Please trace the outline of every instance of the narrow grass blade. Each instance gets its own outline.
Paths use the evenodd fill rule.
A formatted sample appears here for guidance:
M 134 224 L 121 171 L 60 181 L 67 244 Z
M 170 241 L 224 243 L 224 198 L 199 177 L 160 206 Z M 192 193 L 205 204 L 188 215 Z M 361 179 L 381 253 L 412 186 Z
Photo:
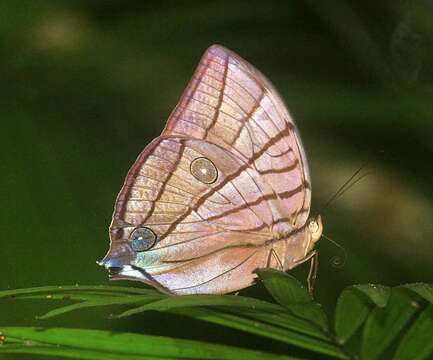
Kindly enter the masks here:
M 321 340 L 311 336 L 307 336 L 296 332 L 281 328 L 281 327 L 258 321 L 255 319 L 250 319 L 233 314 L 206 308 L 189 308 L 187 309 L 178 308 L 169 310 L 169 312 L 175 313 L 235 329 L 275 340 L 289 344 L 319 353 L 342 359 L 349 359 L 342 349 L 329 340 Z
M 120 305 L 145 304 L 160 300 L 161 296 L 160 295 L 144 296 L 137 295 L 133 296 L 111 297 L 106 299 L 94 300 L 85 301 L 57 308 L 37 318 L 42 320 L 50 318 L 64 314 L 73 311 L 80 309 L 87 308 L 105 306 L 116 305 Z
M 260 360 L 288 360 L 293 358 L 286 356 L 209 343 L 164 337 L 126 333 L 115 333 L 110 331 L 56 328 L 49 329 L 29 327 L 0 327 L 0 331 L 6 338 L 11 337 L 25 340 L 29 345 L 33 340 L 38 348 L 42 345 L 54 345 L 59 348 L 63 347 L 89 351 L 93 351 L 125 355 L 169 358 L 182 359 L 202 359 L 235 360 L 239 359 Z
M 16 297 L 22 295 L 34 295 L 40 293 L 44 293 L 47 295 L 58 293 L 65 293 L 67 294 L 73 291 L 89 291 L 106 292 L 124 294 L 153 294 L 158 293 L 152 289 L 145 289 L 129 287 L 112 286 L 94 285 L 67 285 L 65 286 L 49 286 L 28 288 L 7 290 L 0 291 L 0 298 L 5 297 Z
M 323 340 L 330 341 L 330 336 L 326 333 L 310 323 L 310 322 L 299 318 L 289 313 L 262 312 L 254 311 L 247 309 L 230 309 L 224 308 L 220 309 L 216 308 L 211 308 L 215 311 L 221 310 L 238 316 L 271 325 L 290 330 L 315 337 Z
M 141 355 L 122 354 L 116 353 L 115 354 L 90 350 L 84 350 L 71 348 L 42 345 L 34 345 L 30 346 L 20 345 L 7 345 L 0 347 L 0 354 L 23 354 L 44 355 L 57 358 L 65 358 L 91 360 L 160 360 L 163 358 L 159 357 Z M 165 360 L 178 359 L 165 357 L 163 359 Z
M 127 294 L 106 292 L 97 293 L 99 292 L 78 291 L 73 292 L 67 292 L 47 294 L 43 293 L 42 294 L 20 295 L 14 297 L 15 299 L 22 300 L 44 300 L 67 301 L 90 301 L 105 300 L 111 298 L 116 298 L 128 296 L 138 296 L 133 294 Z M 146 296 L 145 294 L 141 296 Z
M 120 317 L 127 317 L 142 312 L 151 310 L 164 311 L 177 308 L 186 308 L 212 306 L 213 308 L 218 307 L 223 311 L 227 309 L 232 313 L 242 316 L 248 315 L 249 317 L 266 319 L 268 323 L 276 323 L 280 326 L 311 335 L 322 338 L 326 337 L 323 331 L 309 322 L 291 314 L 282 306 L 255 299 L 238 296 L 192 295 L 179 297 L 170 297 L 128 310 L 117 316 Z
M 219 295 L 183 295 L 185 296 L 167 297 L 158 301 L 147 304 L 140 307 L 129 310 L 119 315 L 119 317 L 124 317 L 145 311 L 152 310 L 165 310 L 173 308 L 185 307 L 208 306 L 228 306 L 234 308 L 247 308 L 259 311 L 268 311 L 285 312 L 285 309 L 278 305 L 257 299 L 239 296 L 227 295 L 223 296 Z

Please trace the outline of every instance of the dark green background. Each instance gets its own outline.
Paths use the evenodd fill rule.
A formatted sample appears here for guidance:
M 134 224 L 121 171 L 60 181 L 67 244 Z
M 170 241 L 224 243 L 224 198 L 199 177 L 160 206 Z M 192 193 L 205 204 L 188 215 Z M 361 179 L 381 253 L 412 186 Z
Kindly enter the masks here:
M 347 249 L 348 258 L 343 268 L 334 268 L 329 260 L 342 252 L 323 238 L 318 245 L 321 254 L 317 298 L 330 310 L 343 286 L 355 283 L 376 282 L 390 285 L 418 281 L 433 282 L 433 7 L 430 1 L 134 1 L 26 1 L 2 0 L 0 4 L 0 114 L 1 118 L 0 181 L 0 289 L 61 284 L 106 284 L 107 273 L 94 263 L 106 253 L 108 245 L 107 231 L 115 198 L 128 169 L 144 146 L 159 134 L 205 49 L 212 44 L 219 43 L 235 51 L 252 63 L 270 78 L 283 96 L 300 129 L 309 160 L 313 186 L 313 211 L 318 209 L 361 164 L 369 160 L 368 176 L 332 205 L 324 214 L 325 233 Z M 231 331 L 173 316 L 149 313 L 126 321 L 106 320 L 107 313 L 91 311 L 66 316 L 41 325 L 100 327 L 214 341 L 284 352 L 285 346 Z M 2 325 L 41 324 L 33 319 L 46 307 L 8 301 L 0 303 L 0 321 Z M 266 296 L 259 285 L 242 292 L 247 295 Z M 303 267 L 294 272 L 300 276 L 306 275 Z

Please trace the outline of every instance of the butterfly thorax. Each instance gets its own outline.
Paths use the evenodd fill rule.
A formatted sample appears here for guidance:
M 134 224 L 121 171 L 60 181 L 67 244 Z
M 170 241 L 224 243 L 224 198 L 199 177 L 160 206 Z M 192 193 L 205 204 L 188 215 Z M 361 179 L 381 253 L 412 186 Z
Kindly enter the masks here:
M 300 228 L 288 231 L 274 233 L 273 237 L 264 246 L 270 246 L 275 257 L 275 261 L 270 261 L 268 267 L 283 268 L 284 271 L 292 268 L 310 258 L 310 256 L 314 248 L 316 243 L 320 239 L 323 229 L 321 215 L 316 216 L 312 217 Z M 276 255 L 278 251 L 280 255 Z
M 306 222 L 306 238 L 307 242 L 305 256 L 309 256 L 307 255 L 312 251 L 314 247 L 316 242 L 320 239 L 323 231 L 323 225 L 320 214 L 316 216 L 311 218 Z

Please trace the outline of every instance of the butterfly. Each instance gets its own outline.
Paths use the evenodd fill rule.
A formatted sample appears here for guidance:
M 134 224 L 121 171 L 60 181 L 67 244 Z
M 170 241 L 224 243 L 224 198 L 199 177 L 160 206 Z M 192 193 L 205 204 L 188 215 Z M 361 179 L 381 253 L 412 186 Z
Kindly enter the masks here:
M 319 215 L 309 219 L 311 200 L 311 186 L 307 161 L 299 133 L 280 96 L 266 77 L 237 54 L 219 45 L 214 45 L 206 50 L 191 80 L 171 115 L 161 135 L 147 145 L 130 169 L 116 201 L 110 229 L 110 250 L 99 263 L 109 271 L 111 280 L 125 279 L 141 281 L 169 294 L 222 294 L 232 292 L 252 285 L 257 277 L 255 270 L 261 268 L 290 269 L 311 259 L 311 264 L 317 264 L 317 253 L 314 248 L 322 233 L 322 223 Z M 312 287 L 316 266 L 311 266 L 309 283 Z

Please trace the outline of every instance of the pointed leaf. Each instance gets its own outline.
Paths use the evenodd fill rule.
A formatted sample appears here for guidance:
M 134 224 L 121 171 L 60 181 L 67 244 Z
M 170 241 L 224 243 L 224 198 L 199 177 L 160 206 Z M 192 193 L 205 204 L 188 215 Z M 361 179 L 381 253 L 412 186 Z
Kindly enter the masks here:
M 304 304 L 293 304 L 288 308 L 290 312 L 299 317 L 303 319 L 307 320 L 311 323 L 314 324 L 323 331 L 328 332 L 329 328 L 328 319 L 321 305 L 315 302 Z
M 361 326 L 363 324 L 374 305 L 381 307 L 383 307 L 387 304 L 390 292 L 390 288 L 381 285 L 371 284 L 364 285 L 353 285 L 343 290 L 337 302 L 335 314 L 335 331 L 337 338 L 337 342 L 343 344 L 349 340 Z
M 335 331 L 338 343 L 343 344 L 353 336 L 353 335 L 365 321 L 373 306 L 366 296 L 362 294 L 352 287 L 344 290 L 338 299 L 335 314 Z
M 307 303 L 313 301 L 312 297 L 301 283 L 295 278 L 287 273 L 270 268 L 268 269 L 259 269 L 255 271 L 260 277 L 266 288 L 277 302 L 283 306 L 290 305 L 294 303 Z
M 379 359 L 392 343 L 403 329 L 413 317 L 419 304 L 415 307 L 410 297 L 397 289 L 393 289 L 389 298 L 386 308 L 377 307 L 370 313 L 364 327 L 363 338 L 361 346 L 361 359 L 365 359 L 372 360 Z
M 419 316 L 404 336 L 397 349 L 394 360 L 418 360 L 431 359 L 433 356 L 433 342 L 432 338 L 433 332 L 433 306 L 431 303 Z
M 406 284 L 401 286 L 401 288 L 405 288 L 417 294 L 429 302 L 433 304 L 433 284 L 419 283 L 414 283 L 410 284 Z
M 364 285 L 354 285 L 347 288 L 342 292 L 337 302 L 335 314 L 335 332 L 337 336 L 337 341 L 342 344 L 349 340 L 360 327 L 363 324 L 374 305 L 381 307 L 385 306 L 388 300 L 390 292 L 389 288 L 381 285 L 369 284 Z
M 375 284 L 366 284 L 364 285 L 353 285 L 352 287 L 367 296 L 372 303 L 379 307 L 386 307 L 391 291 L 389 287 L 381 285 Z
M 266 288 L 272 296 L 278 303 L 286 308 L 295 315 L 307 320 L 316 325 L 325 331 L 328 331 L 328 320 L 320 304 L 315 303 L 312 297 L 301 283 L 292 276 L 284 272 L 278 271 L 274 269 L 260 269 L 256 271 L 260 277 Z

